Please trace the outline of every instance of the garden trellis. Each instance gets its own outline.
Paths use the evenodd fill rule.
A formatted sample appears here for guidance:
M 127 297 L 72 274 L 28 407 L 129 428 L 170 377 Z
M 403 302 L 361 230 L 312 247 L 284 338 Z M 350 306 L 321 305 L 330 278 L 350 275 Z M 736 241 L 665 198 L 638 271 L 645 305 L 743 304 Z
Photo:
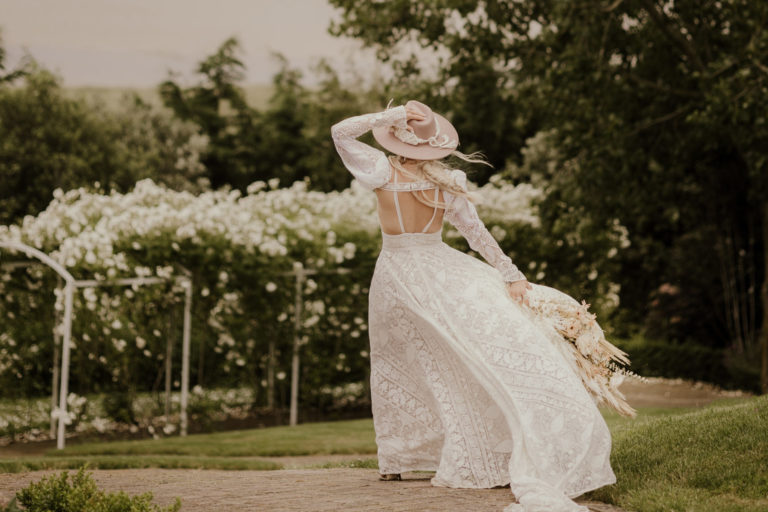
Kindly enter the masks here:
M 347 268 L 339 268 L 323 272 L 312 269 L 305 269 L 301 262 L 295 262 L 293 271 L 286 274 L 295 277 L 294 335 L 292 349 L 291 380 L 289 423 L 290 426 L 296 426 L 298 422 L 298 394 L 300 367 L 300 353 L 302 322 L 302 307 L 304 302 L 303 293 L 303 286 L 307 276 L 314 275 L 321 273 L 327 273 L 346 274 L 352 271 Z
M 235 411 L 229 403 L 214 404 L 202 393 L 203 389 L 245 387 L 253 390 L 253 397 L 237 403 L 235 414 L 275 412 L 290 401 L 293 423 L 298 423 L 298 401 L 322 408 L 366 401 L 367 357 L 367 305 L 364 299 L 381 243 L 375 195 L 356 185 L 339 192 L 321 193 L 298 181 L 288 188 L 257 182 L 248 187 L 247 194 L 225 189 L 193 194 L 171 190 L 144 179 L 127 193 L 80 189 L 57 191 L 47 209 L 16 224 L 0 227 L 0 240 L 19 242 L 44 252 L 75 276 L 92 278 L 105 285 L 118 278 L 159 277 L 171 282 L 179 266 L 191 270 L 195 292 L 192 312 L 195 335 L 190 349 L 196 368 L 190 367 L 190 384 L 199 384 L 201 393 L 190 389 L 189 420 L 216 421 Z M 91 287 L 74 296 L 73 349 L 81 338 L 106 352 L 99 354 L 72 352 L 71 366 L 97 372 L 99 386 L 111 386 L 121 372 L 130 389 L 146 388 L 155 378 L 158 387 L 162 375 L 153 359 L 161 360 L 165 340 L 179 338 L 178 322 L 164 320 L 166 336 L 153 303 L 178 303 L 182 289 L 160 290 L 160 286 L 132 287 L 121 294 L 114 288 L 96 292 Z M 537 215 L 532 203 L 541 192 L 529 186 L 494 183 L 482 187 L 488 206 L 478 208 L 504 246 L 537 247 Z M 51 358 L 56 358 L 48 327 L 39 322 L 29 326 L 17 321 L 8 331 L 29 341 L 19 346 L 11 336 L 0 337 L 0 362 L 16 372 L 0 373 L 0 382 L 7 384 L 31 371 L 40 377 L 27 386 L 48 393 L 46 365 L 36 355 L 40 347 L 52 347 Z M 101 426 L 127 427 L 129 423 L 139 425 L 117 395 L 113 401 L 89 408 L 72 420 L 76 427 L 101 429 L 85 418 L 94 411 Z M 22 287 L 17 298 L 10 295 L 3 320 L 16 314 L 34 315 L 39 302 L 30 297 L 21 300 Z M 462 247 L 459 233 L 447 228 L 445 242 Z M 57 315 L 63 312 L 64 293 L 58 292 Z M 70 387 L 74 386 L 83 373 L 70 374 Z M 70 395 L 69 418 L 78 413 Z M 41 409 L 37 425 L 49 422 Z M 37 277 L 22 286 L 38 288 Z M 80 299 L 88 310 L 80 313 Z M 294 269 L 301 263 L 301 275 Z
M 27 257 L 36 259 L 55 271 L 64 282 L 64 312 L 61 325 L 55 323 L 56 333 L 61 327 L 62 342 L 60 379 L 59 386 L 59 407 L 51 412 L 52 418 L 58 420 L 58 427 L 56 436 L 58 449 L 63 449 L 65 445 L 65 429 L 67 417 L 67 404 L 73 307 L 74 290 L 81 288 L 92 288 L 100 286 L 138 286 L 168 282 L 166 278 L 149 276 L 130 278 L 99 280 L 78 280 L 58 262 L 40 250 L 19 242 L 9 241 L 0 241 L 0 248 L 23 252 Z M 189 369 L 191 318 L 192 281 L 188 274 L 173 277 L 181 285 L 185 292 L 182 344 L 182 364 L 180 410 L 180 432 L 182 436 L 187 435 L 188 426 L 187 409 L 189 393 Z M 170 371 L 170 363 L 166 360 L 167 371 Z M 18 265 L 18 262 L 3 265 Z

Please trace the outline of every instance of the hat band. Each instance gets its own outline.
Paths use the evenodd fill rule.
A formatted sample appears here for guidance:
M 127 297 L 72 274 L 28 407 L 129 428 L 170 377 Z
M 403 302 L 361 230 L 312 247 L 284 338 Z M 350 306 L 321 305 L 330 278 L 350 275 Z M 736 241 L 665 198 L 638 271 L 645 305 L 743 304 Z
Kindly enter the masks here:
M 437 122 L 435 134 L 427 139 L 423 139 L 417 136 L 415 133 L 401 127 L 393 126 L 391 128 L 393 135 L 399 140 L 407 144 L 415 146 L 423 144 L 428 144 L 433 147 L 444 149 L 454 149 L 458 146 L 458 142 L 452 139 L 446 134 L 440 134 L 440 126 Z

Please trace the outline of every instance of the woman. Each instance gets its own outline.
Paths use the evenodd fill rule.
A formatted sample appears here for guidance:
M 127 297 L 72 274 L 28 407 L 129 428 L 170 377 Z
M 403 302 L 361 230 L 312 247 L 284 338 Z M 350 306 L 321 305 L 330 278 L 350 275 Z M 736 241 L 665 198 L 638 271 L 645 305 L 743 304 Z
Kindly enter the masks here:
M 432 485 L 459 488 L 488 488 L 509 485 L 517 500 L 505 511 L 548 512 L 588 511 L 569 498 L 617 481 L 609 463 L 611 436 L 600 413 L 554 334 L 534 318 L 525 301 L 545 287 L 531 284 L 499 247 L 478 216 L 462 171 L 449 169 L 440 159 L 452 154 L 473 161 L 457 151 L 458 136 L 452 124 L 420 102 L 409 101 L 406 105 L 344 120 L 332 127 L 333 140 L 345 166 L 363 186 L 376 192 L 383 241 L 369 293 L 369 321 L 372 406 L 381 479 L 399 479 L 399 473 L 417 470 L 437 471 L 431 481 Z M 452 248 L 441 241 L 442 220 L 447 220 L 490 265 Z M 356 139 L 371 129 L 379 144 L 394 154 L 390 156 Z

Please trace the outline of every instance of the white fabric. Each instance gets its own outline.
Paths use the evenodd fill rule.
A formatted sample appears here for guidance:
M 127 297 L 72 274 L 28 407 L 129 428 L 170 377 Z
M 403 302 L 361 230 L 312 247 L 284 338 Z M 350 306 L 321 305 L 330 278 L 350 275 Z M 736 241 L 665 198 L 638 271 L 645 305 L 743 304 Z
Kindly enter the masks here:
M 412 182 L 401 182 L 399 183 L 389 182 L 377 188 L 379 188 L 383 190 L 408 192 L 426 190 L 430 190 L 438 188 L 434 183 L 427 181 L 414 181 Z
M 610 465 L 611 436 L 599 410 L 558 348 L 562 342 L 556 332 L 536 323 L 532 315 L 508 296 L 502 280 L 490 266 L 443 243 L 439 233 L 386 235 L 370 288 L 369 309 L 372 407 L 381 474 L 420 470 L 436 470 L 432 485 L 462 488 L 487 488 L 508 484 L 517 501 L 508 511 L 541 512 L 587 511 L 568 499 L 616 481 Z M 559 294 L 557 290 L 534 284 L 537 294 Z
M 383 152 L 355 139 L 376 126 L 407 126 L 405 108 L 401 106 L 380 112 L 351 117 L 334 125 L 331 130 L 335 146 L 345 166 L 362 185 L 371 190 L 382 188 L 390 190 L 401 185 L 388 182 L 391 172 L 390 166 L 386 156 Z M 474 206 L 466 197 L 454 195 L 443 191 L 448 207 L 445 217 L 467 240 L 471 248 L 482 256 L 500 272 L 505 282 L 513 282 L 526 279 L 524 275 L 503 251 L 480 219 Z M 467 191 L 467 182 L 465 172 L 458 170 L 453 170 L 453 181 Z M 405 231 L 403 227 L 401 222 L 401 231 Z
M 500 248 L 497 242 L 489 232 L 480 218 L 473 203 L 463 196 L 456 196 L 448 192 L 444 191 L 448 208 L 444 218 L 454 226 L 468 242 L 471 248 L 480 254 L 501 273 L 505 282 L 513 282 L 526 279 L 522 272 L 513 264 L 511 260 Z M 468 191 L 467 186 L 466 174 L 460 170 L 453 170 L 453 179 L 464 191 Z
M 402 233 L 406 233 L 398 196 L 400 182 L 398 183 L 397 173 L 394 173 L 394 182 L 386 184 L 382 187 L 393 192 L 394 201 L 398 222 Z M 439 189 L 433 186 L 431 188 L 435 190 L 434 199 L 435 205 L 432 216 L 427 224 L 422 228 L 421 233 L 426 233 L 431 226 L 437 214 L 438 208 Z M 410 191 L 417 190 L 416 188 L 409 190 Z M 425 189 L 417 189 L 421 191 Z
M 610 465 L 611 435 L 601 414 L 559 347 L 563 343 L 556 331 L 508 296 L 504 282 L 517 271 L 486 230 L 470 202 L 443 191 L 449 207 L 445 216 L 496 269 L 443 243 L 440 233 L 382 234 L 383 242 L 369 292 L 369 322 L 372 406 L 380 472 L 385 474 L 419 470 L 435 471 L 432 485 L 459 488 L 487 488 L 509 484 L 516 501 L 504 510 L 508 512 L 588 512 L 569 498 L 617 481 Z M 390 169 L 380 172 L 375 154 L 354 146 L 354 154 L 369 156 L 350 158 L 349 142 L 340 133 L 358 137 L 343 122 L 335 126 L 334 139 L 350 172 L 375 188 L 386 183 Z M 562 292 L 536 284 L 533 291 L 544 296 Z M 456 170 L 453 178 L 465 187 L 465 176 Z M 367 123 L 365 115 L 354 122 Z
M 376 126 L 388 126 L 392 125 L 406 127 L 406 112 L 404 106 L 399 106 L 379 113 L 357 116 L 346 119 L 332 126 L 331 131 L 336 148 L 345 166 L 365 188 L 372 190 L 382 186 L 389 181 L 390 171 L 390 166 L 386 156 L 383 152 L 355 139 Z

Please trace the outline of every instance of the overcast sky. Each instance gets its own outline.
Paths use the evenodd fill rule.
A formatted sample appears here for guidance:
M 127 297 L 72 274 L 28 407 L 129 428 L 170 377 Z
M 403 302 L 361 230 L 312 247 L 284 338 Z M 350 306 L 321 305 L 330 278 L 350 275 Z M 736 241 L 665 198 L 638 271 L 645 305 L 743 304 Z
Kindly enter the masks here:
M 197 62 L 214 51 L 227 37 L 236 36 L 242 44 L 242 57 L 247 68 L 247 83 L 268 83 L 278 67 L 270 56 L 273 51 L 284 53 L 291 65 L 305 69 L 320 57 L 328 57 L 339 69 L 354 64 L 358 69 L 374 66 L 370 52 L 363 54 L 355 41 L 337 39 L 327 34 L 327 28 L 336 11 L 325 0 L 0 0 L 0 29 L 7 54 L 6 67 L 13 67 L 25 50 L 45 66 L 61 75 L 66 86 L 118 86 L 151 87 L 166 79 L 168 70 L 182 73 L 182 77 L 189 77 Z

